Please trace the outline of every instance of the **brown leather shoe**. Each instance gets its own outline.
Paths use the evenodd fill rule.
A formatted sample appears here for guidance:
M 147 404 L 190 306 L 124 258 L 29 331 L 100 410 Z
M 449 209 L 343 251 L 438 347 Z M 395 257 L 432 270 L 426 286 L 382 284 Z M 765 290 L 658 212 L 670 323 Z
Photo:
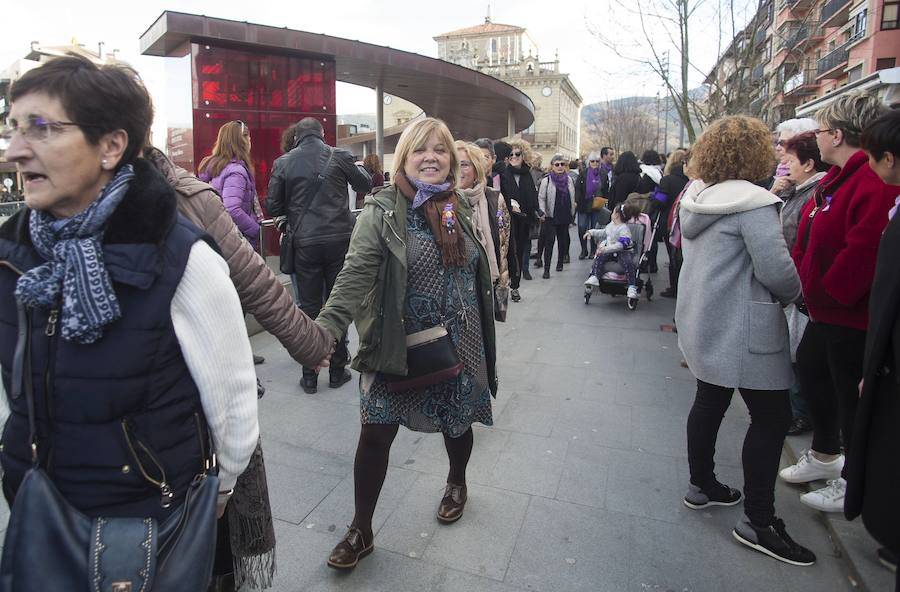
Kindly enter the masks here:
M 467 489 L 465 485 L 456 485 L 448 482 L 437 513 L 437 519 L 443 523 L 451 523 L 456 521 L 462 516 L 467 498 Z
M 373 541 L 366 542 L 363 534 L 361 530 L 351 526 L 341 541 L 332 551 L 328 559 L 327 563 L 330 567 L 338 569 L 351 569 L 356 566 L 359 560 L 370 554 L 374 548 Z

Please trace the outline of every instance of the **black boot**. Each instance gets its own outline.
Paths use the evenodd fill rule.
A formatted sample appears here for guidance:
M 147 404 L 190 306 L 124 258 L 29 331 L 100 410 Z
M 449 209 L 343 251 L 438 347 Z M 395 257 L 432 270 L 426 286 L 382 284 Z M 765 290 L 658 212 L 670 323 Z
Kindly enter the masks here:
M 331 369 L 329 379 L 329 388 L 338 388 L 344 384 L 351 380 L 352 376 L 350 372 L 341 366 L 340 368 Z
M 307 372 L 305 368 L 300 381 L 300 385 L 306 394 L 314 394 L 317 392 L 318 374 L 314 372 Z

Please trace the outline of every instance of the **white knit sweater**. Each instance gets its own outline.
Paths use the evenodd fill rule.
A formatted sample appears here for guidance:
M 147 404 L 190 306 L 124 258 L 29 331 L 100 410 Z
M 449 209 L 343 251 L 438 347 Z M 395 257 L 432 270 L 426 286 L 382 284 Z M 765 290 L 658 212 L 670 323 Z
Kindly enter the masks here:
M 245 469 L 256 446 L 259 434 L 257 411 L 256 375 L 240 302 L 229 276 L 227 264 L 208 244 L 199 240 L 192 248 L 185 270 L 171 303 L 171 314 L 175 332 L 188 368 L 198 388 L 203 409 L 212 435 L 219 467 L 220 490 L 233 489 L 237 478 Z M 5 393 L 0 392 L 0 426 L 4 425 L 10 413 Z

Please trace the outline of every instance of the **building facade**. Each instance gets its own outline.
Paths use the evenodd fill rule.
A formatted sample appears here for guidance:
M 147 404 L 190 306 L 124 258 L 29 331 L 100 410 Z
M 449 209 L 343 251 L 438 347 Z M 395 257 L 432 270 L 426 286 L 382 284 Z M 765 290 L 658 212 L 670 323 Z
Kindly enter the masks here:
M 900 53 L 900 0 L 768 0 L 761 5 L 760 10 L 722 56 L 707 80 L 711 87 L 711 109 L 722 109 L 726 112 L 746 112 L 761 117 L 772 125 L 795 116 L 808 116 L 844 92 L 865 88 L 881 95 L 896 91 Z M 723 103 L 732 103 L 733 109 L 723 108 Z
M 561 72 L 558 57 L 548 63 L 540 60 L 537 46 L 525 28 L 491 22 L 488 16 L 484 24 L 442 34 L 434 38 L 438 45 L 438 57 L 443 60 L 468 67 L 493 76 L 519 89 L 531 98 L 535 106 L 535 122 L 519 135 L 531 143 L 533 150 L 542 156 L 545 167 L 554 154 L 560 153 L 569 158 L 577 158 L 580 142 L 580 117 L 582 98 L 566 73 Z

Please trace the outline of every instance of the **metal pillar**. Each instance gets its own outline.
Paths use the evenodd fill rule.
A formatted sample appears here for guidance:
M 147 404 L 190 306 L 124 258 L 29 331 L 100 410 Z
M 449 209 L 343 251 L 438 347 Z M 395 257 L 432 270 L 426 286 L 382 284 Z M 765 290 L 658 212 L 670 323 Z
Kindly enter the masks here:
M 376 152 L 383 167 L 384 159 L 384 99 L 383 84 L 380 80 L 376 85 L 375 89 L 376 93 Z
M 511 138 L 515 135 L 516 131 L 516 121 L 514 112 L 511 108 L 508 112 L 508 131 L 507 136 Z

